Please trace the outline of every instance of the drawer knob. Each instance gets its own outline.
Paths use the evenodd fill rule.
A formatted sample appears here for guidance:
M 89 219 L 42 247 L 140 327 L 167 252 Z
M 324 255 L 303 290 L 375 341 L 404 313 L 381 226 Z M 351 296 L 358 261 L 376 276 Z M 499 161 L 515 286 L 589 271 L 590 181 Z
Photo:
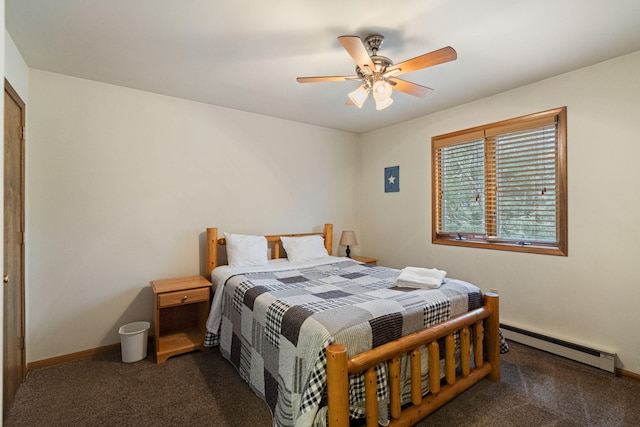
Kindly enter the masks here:
M 185 302 L 186 301 L 188 297 L 186 295 L 182 297 L 182 301 Z

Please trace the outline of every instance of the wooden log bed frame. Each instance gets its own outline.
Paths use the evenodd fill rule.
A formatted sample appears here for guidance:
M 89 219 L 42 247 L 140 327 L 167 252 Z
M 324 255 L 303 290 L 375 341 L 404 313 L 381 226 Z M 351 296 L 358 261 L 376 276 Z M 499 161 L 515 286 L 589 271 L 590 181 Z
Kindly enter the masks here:
M 379 346 L 348 358 L 346 346 L 335 343 L 326 348 L 327 358 L 328 421 L 330 427 L 350 426 L 349 411 L 348 384 L 350 375 L 365 373 L 366 427 L 378 426 L 378 404 L 375 366 L 382 363 L 388 363 L 390 402 L 390 426 L 394 427 L 414 425 L 443 405 L 485 377 L 492 381 L 500 381 L 499 296 L 494 293 L 484 293 L 484 306 L 441 323 Z M 420 347 L 427 346 L 429 372 L 440 371 L 440 350 L 438 341 L 442 337 L 445 343 L 445 366 L 444 382 L 439 376 L 429 375 L 429 392 L 423 397 L 421 390 L 421 366 Z M 333 229 L 332 224 L 325 224 L 322 232 L 265 236 L 271 247 L 271 259 L 281 258 L 281 236 L 292 237 L 315 235 L 323 236 L 328 254 L 332 255 Z M 218 245 L 226 245 L 225 238 L 218 238 L 218 228 L 206 228 L 206 270 L 208 275 L 218 264 Z M 403 407 L 401 403 L 400 358 L 404 353 L 410 356 L 411 402 Z M 455 332 L 460 335 L 460 370 L 456 369 Z

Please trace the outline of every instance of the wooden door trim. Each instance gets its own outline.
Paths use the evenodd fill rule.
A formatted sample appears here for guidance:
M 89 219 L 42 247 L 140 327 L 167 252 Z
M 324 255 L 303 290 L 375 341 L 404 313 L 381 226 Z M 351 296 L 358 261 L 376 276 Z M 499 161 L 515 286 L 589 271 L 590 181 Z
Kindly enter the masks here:
M 25 107 L 26 105 L 17 92 L 6 78 L 4 79 L 5 89 L 11 97 L 20 107 L 22 111 L 22 118 L 24 124 L 25 118 Z

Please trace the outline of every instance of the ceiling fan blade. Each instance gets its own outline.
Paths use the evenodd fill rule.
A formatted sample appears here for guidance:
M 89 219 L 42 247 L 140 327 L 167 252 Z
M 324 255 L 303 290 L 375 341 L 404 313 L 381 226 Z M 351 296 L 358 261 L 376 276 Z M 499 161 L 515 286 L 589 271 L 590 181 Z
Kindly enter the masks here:
M 419 97 L 423 97 L 427 95 L 433 91 L 433 89 L 425 86 L 420 85 L 404 80 L 396 78 L 390 78 L 389 81 L 393 86 L 393 89 L 415 96 Z
M 457 52 L 451 47 L 449 46 L 411 59 L 394 65 L 388 68 L 386 72 L 397 69 L 401 70 L 393 75 L 399 75 L 415 71 L 421 69 L 444 63 L 457 59 Z
M 348 99 L 345 104 L 346 105 L 355 105 L 353 101 L 350 99 Z
M 339 36 L 338 39 L 345 49 L 356 63 L 360 69 L 364 71 L 367 65 L 371 70 L 375 70 L 375 66 L 362 41 L 358 36 L 347 36 Z
M 360 77 L 353 75 L 355 76 L 330 76 L 308 77 L 301 77 L 295 78 L 299 83 L 322 82 L 348 81 L 349 80 L 361 80 Z

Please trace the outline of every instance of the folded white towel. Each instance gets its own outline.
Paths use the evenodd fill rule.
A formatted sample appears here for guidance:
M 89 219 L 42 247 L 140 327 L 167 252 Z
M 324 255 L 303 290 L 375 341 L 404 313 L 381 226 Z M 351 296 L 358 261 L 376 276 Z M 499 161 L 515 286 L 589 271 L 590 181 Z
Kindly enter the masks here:
M 440 270 L 433 268 L 433 269 L 413 267 L 405 267 L 401 272 L 401 273 L 396 280 L 396 286 L 403 287 L 408 287 L 426 289 L 435 289 L 440 287 L 446 275 L 446 271 Z

